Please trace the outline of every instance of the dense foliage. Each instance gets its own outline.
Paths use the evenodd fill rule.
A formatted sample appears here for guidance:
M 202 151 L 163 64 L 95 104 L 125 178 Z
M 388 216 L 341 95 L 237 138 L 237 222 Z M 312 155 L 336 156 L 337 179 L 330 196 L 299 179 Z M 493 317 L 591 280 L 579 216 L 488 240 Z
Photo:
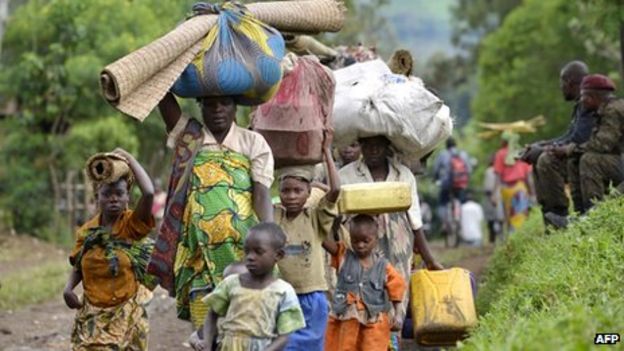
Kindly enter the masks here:
M 118 114 L 100 97 L 98 83 L 99 71 L 107 64 L 170 30 L 186 13 L 192 1 L 162 1 L 90 0 L 84 1 L 62 0 L 30 0 L 20 7 L 10 17 L 3 40 L 2 67 L 0 75 L 0 93 L 5 100 L 15 100 L 19 106 L 16 114 L 6 117 L 0 124 L 4 139 L 0 155 L 4 167 L 0 175 L 0 201 L 5 212 L 9 212 L 12 224 L 17 231 L 52 237 L 65 228 L 55 221 L 54 203 L 59 201 L 59 185 L 67 171 L 80 169 L 88 156 L 94 152 L 110 150 L 116 146 L 121 146 L 147 160 L 148 151 L 163 148 L 164 133 L 157 119 L 152 118 L 142 125 Z
M 621 264 L 624 257 L 624 235 L 621 229 L 624 225 L 624 220 L 620 215 L 624 209 L 624 198 L 620 197 L 601 204 L 587 217 L 579 220 L 567 230 L 545 235 L 541 226 L 541 218 L 537 213 L 523 229 L 510 237 L 506 245 L 496 250 L 478 297 L 478 310 L 481 315 L 479 325 L 465 345 L 466 350 L 583 350 L 592 348 L 595 333 L 619 331 L 624 323 L 624 298 L 620 290 L 624 282 L 624 269 Z

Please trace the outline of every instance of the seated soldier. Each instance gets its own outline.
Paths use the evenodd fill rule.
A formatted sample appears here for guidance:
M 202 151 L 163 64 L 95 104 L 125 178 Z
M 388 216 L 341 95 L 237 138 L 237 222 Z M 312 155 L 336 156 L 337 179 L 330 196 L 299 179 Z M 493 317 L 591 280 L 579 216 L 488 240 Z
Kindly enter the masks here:
M 561 71 L 560 78 L 560 86 L 563 96 L 566 101 L 574 102 L 570 126 L 564 135 L 552 140 L 539 142 L 529 147 L 534 155 L 540 154 L 537 159 L 524 158 L 524 160 L 534 165 L 534 176 L 537 199 L 542 208 L 543 213 L 553 212 L 561 216 L 568 216 L 569 201 L 565 189 L 566 181 L 569 185 L 571 198 L 573 202 L 575 211 L 582 212 L 582 196 L 580 188 L 580 179 L 578 179 L 579 155 L 567 157 L 565 151 L 570 143 L 581 144 L 588 141 L 595 122 L 595 111 L 586 109 L 580 101 L 580 86 L 584 77 L 588 75 L 588 69 L 584 62 L 572 61 L 565 65 Z

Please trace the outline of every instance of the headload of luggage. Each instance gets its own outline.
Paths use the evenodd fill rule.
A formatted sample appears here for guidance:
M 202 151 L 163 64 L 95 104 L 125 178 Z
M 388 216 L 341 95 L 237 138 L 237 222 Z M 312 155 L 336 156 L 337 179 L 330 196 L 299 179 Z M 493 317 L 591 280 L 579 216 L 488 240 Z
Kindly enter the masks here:
M 360 63 L 335 71 L 337 85 L 334 108 L 336 140 L 338 146 L 347 145 L 360 138 L 383 134 L 391 141 L 396 150 L 410 159 L 418 159 L 430 152 L 441 142 L 451 135 L 453 126 L 449 108 L 437 97 L 426 88 L 419 78 L 393 74 L 385 63 L 379 59 L 377 60 Z

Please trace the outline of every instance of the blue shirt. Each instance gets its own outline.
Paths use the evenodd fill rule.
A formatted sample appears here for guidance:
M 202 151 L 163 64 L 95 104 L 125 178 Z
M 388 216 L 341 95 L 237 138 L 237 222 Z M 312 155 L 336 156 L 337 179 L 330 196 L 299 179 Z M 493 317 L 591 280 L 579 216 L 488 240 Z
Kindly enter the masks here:
M 584 108 L 581 103 L 577 102 L 574 107 L 572 115 L 572 120 L 567 132 L 562 136 L 554 140 L 553 143 L 558 144 L 565 144 L 572 143 L 579 145 L 588 141 L 592 133 L 592 131 L 596 121 L 595 111 L 591 111 Z

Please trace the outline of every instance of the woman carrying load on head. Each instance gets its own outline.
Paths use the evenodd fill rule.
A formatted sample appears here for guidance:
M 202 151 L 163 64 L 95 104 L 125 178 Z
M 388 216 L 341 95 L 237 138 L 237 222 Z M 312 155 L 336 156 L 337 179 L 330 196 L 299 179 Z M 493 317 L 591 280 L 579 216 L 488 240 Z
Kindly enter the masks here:
M 506 131 L 501 134 L 502 142 L 502 147 L 496 152 L 494 162 L 494 170 L 496 174 L 496 185 L 494 194 L 500 193 L 503 205 L 507 232 L 511 233 L 519 229 L 528 218 L 531 202 L 535 202 L 534 197 L 535 193 L 532 176 L 532 169 L 531 165 L 521 160 L 517 159 L 519 148 L 518 144 L 519 136 L 512 132 Z
M 93 180 L 99 212 L 78 230 L 76 244 L 69 257 L 70 262 L 73 268 L 63 293 L 64 301 L 69 308 L 78 310 L 74 322 L 71 339 L 71 349 L 75 351 L 98 350 L 127 350 L 138 351 L 147 350 L 148 332 L 149 327 L 145 304 L 151 297 L 151 293 L 145 286 L 153 287 L 145 271 L 153 245 L 147 237 L 154 226 L 154 220 L 151 212 L 154 190 L 150 177 L 132 155 L 121 149 L 116 149 L 113 154 L 104 154 L 103 159 L 122 161 L 123 166 L 112 166 L 111 175 L 99 180 Z M 128 209 L 133 178 L 135 178 L 142 194 L 134 210 Z M 82 282 L 84 299 L 80 300 L 73 289 Z
M 413 252 L 420 253 L 428 269 L 438 270 L 443 268 L 434 258 L 429 250 L 422 228 L 422 223 L 415 177 L 407 167 L 401 164 L 392 157 L 391 144 L 386 137 L 381 135 L 359 139 L 362 154 L 362 158 L 340 169 L 339 173 L 342 184 L 350 184 L 370 182 L 380 182 L 389 181 L 410 183 L 412 190 L 412 206 L 408 211 L 404 212 L 385 214 L 379 217 L 380 222 L 379 229 L 379 249 L 388 260 L 404 278 L 406 282 L 410 281 Z M 397 313 L 401 313 L 400 320 L 404 320 L 408 302 L 407 292 Z M 396 344 L 397 335 L 393 334 L 393 344 Z
M 149 269 L 160 278 L 160 284 L 176 297 L 178 318 L 192 321 L 195 328 L 200 329 L 208 308 L 200 301 L 223 279 L 223 270 L 230 264 L 243 258 L 243 243 L 249 228 L 261 221 L 273 221 L 273 209 L 269 189 L 273 180 L 273 157 L 269 146 L 261 135 L 235 125 L 236 105 L 232 97 L 205 97 L 199 99 L 203 122 L 183 115 L 174 96 L 169 92 L 158 105 L 169 136 L 166 144 L 174 150 L 173 167 L 169 185 L 165 214 Z

